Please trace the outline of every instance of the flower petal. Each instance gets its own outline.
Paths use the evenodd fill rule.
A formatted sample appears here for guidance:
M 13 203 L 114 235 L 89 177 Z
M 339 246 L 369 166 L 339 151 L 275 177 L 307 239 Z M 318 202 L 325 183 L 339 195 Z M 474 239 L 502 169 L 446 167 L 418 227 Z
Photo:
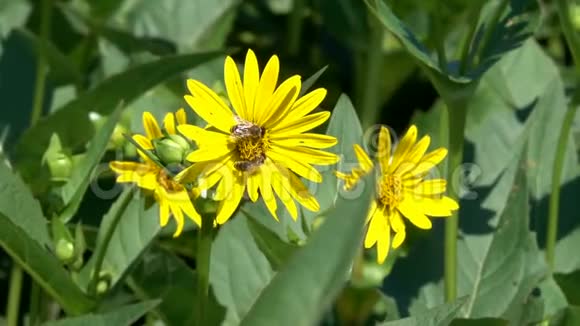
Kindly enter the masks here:
M 397 146 L 393 154 L 392 161 L 388 169 L 387 173 L 393 173 L 398 167 L 406 158 L 407 153 L 412 149 L 416 141 L 417 135 L 417 130 L 416 126 L 412 125 L 408 130 L 400 142 Z
M 378 159 L 382 173 L 388 173 L 389 169 L 389 165 L 391 157 L 391 140 L 390 135 L 388 130 L 385 126 L 381 126 L 379 133 L 378 144 Z
M 175 221 L 176 223 L 176 229 L 173 235 L 173 237 L 177 237 L 182 233 L 184 226 L 184 216 L 179 204 L 170 202 L 169 200 L 169 205 Z
M 293 220 L 296 221 L 298 217 L 298 212 L 297 207 L 289 191 L 284 188 L 279 174 L 273 174 L 270 170 L 269 173 L 264 175 L 264 182 L 263 187 L 271 187 L 280 199 L 286 208 Z M 264 196 L 266 196 L 267 191 L 262 191 Z
M 368 172 L 373 169 L 373 164 L 371 160 L 367 154 L 361 146 L 357 144 L 354 144 L 353 147 L 354 147 L 354 151 L 358 161 L 361 168 L 364 172 Z
M 239 177 L 234 176 L 234 181 L 231 188 L 225 196 L 225 200 L 221 201 L 216 218 L 216 222 L 220 225 L 226 223 L 233 214 L 239 205 L 245 189 L 245 185 L 243 184 L 243 180 Z
M 279 71 L 279 58 L 275 55 L 268 61 L 260 79 L 255 104 L 255 112 L 256 124 L 261 125 L 266 121 L 266 118 L 269 114 L 267 105 L 269 104 L 273 96 L 274 90 L 275 92 Z
M 409 199 L 405 199 L 399 204 L 397 208 L 401 214 L 411 221 L 416 227 L 423 229 L 432 229 L 432 223 L 428 217 L 424 214 L 420 204 Z
M 180 108 L 175 114 L 177 125 L 187 124 L 187 116 L 185 110 L 186 109 Z
M 305 133 L 299 134 L 286 136 L 282 137 L 277 137 L 276 135 L 272 135 L 271 140 L 278 144 L 289 147 L 296 146 L 303 146 L 313 148 L 317 148 L 321 149 L 331 147 L 337 144 L 338 141 L 336 137 L 332 136 L 312 133 Z
M 134 135 L 133 134 L 132 138 L 135 142 L 145 150 L 150 150 L 154 149 L 154 148 L 150 140 L 146 137 L 142 135 L 138 134 Z
M 308 114 L 318 107 L 322 102 L 326 96 L 327 92 L 325 88 L 319 88 L 310 92 L 296 100 L 289 112 L 292 115 L 287 118 L 291 120 L 296 120 Z
M 231 128 L 235 123 L 234 117 L 233 113 L 216 93 L 200 82 L 195 80 L 189 79 L 187 83 L 188 88 L 192 95 L 183 96 L 186 101 L 199 116 L 211 125 L 229 134 Z
M 265 128 L 270 129 L 276 126 L 280 122 L 288 118 L 288 114 L 290 109 L 298 97 L 301 85 L 301 81 L 300 76 L 295 75 L 284 81 L 275 91 L 267 105 L 264 108 L 268 110 L 263 113 L 263 122 L 260 122 Z
M 279 164 L 282 164 L 302 177 L 307 179 L 318 183 L 322 181 L 322 177 L 319 171 L 315 169 L 311 164 L 305 163 L 290 156 L 286 156 L 286 152 L 277 152 L 274 148 L 268 152 L 268 157 Z
M 224 156 L 232 153 L 229 147 L 221 145 L 215 145 L 217 146 L 209 147 L 202 147 L 190 153 L 186 156 L 186 160 L 190 162 L 218 161 Z
M 232 58 L 228 56 L 225 61 L 224 70 L 224 76 L 225 84 L 229 99 L 237 115 L 245 119 L 249 119 L 244 96 L 244 90 L 238 69 L 236 64 Z
M 309 148 L 305 147 L 289 147 L 281 146 L 277 144 L 273 144 L 271 148 L 282 155 L 288 156 L 305 163 L 321 165 L 331 165 L 336 163 L 339 161 L 339 157 L 336 154 L 314 149 Z
M 407 175 L 412 177 L 424 175 L 428 172 L 438 164 L 446 157 L 447 153 L 447 149 L 443 148 L 438 148 L 425 155 L 421 160 Z
M 276 137 L 282 137 L 288 135 L 295 135 L 312 129 L 318 126 L 327 121 L 330 116 L 330 112 L 324 111 L 305 116 L 299 119 L 289 122 L 286 120 L 281 121 L 278 125 L 272 127 L 272 133 L 276 135 Z
M 256 202 L 258 198 L 258 189 L 260 185 L 262 182 L 261 174 L 257 171 L 254 173 L 250 174 L 247 178 L 247 190 L 249 197 L 252 202 Z
M 165 227 L 168 223 L 170 215 L 170 210 L 168 202 L 167 202 L 163 196 L 160 196 L 156 195 L 156 200 L 159 204 L 160 212 L 160 225 L 161 227 Z
M 430 196 L 439 195 L 445 192 L 447 183 L 445 179 L 429 179 L 431 180 L 426 180 L 411 188 L 407 190 L 415 195 L 424 196 Z
M 259 69 L 257 59 L 253 51 L 249 49 L 247 53 L 244 68 L 244 82 L 243 84 L 246 107 L 247 112 L 249 121 L 256 123 L 255 100 L 258 88 L 259 82 Z
M 400 213 L 396 210 L 393 210 L 389 217 L 390 223 L 393 230 L 395 234 L 392 244 L 392 248 L 397 249 L 404 241 L 406 237 L 406 228 Z
M 171 135 L 176 134 L 175 123 L 175 117 L 173 113 L 167 113 L 164 118 L 163 122 L 165 130 L 167 131 L 167 133 Z
M 143 121 L 144 128 L 149 139 L 154 139 L 162 137 L 163 135 L 156 120 L 153 115 L 149 112 L 144 112 L 142 117 Z
M 420 161 L 428 147 L 430 143 L 430 136 L 425 136 L 405 155 L 407 156 L 403 159 L 394 173 L 401 175 L 405 174 L 415 168 Z

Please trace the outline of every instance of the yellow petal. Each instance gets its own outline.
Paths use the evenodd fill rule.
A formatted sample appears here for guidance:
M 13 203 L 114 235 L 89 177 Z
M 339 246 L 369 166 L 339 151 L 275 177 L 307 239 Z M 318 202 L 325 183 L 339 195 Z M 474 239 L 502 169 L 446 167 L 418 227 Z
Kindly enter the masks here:
M 364 244 L 365 248 L 370 248 L 377 242 L 379 238 L 383 236 L 384 230 L 384 224 L 385 219 L 383 216 L 383 210 L 377 207 L 372 213 L 370 218 L 370 222 L 366 234 Z
M 400 142 L 397 146 L 393 155 L 392 161 L 388 169 L 387 173 L 393 173 L 398 167 L 406 158 L 407 153 L 412 149 L 416 141 L 417 135 L 417 129 L 413 124 L 408 130 Z
M 180 108 L 175 114 L 176 120 L 178 125 L 186 124 L 187 122 L 187 116 L 185 110 L 186 109 Z
M 295 159 L 305 163 L 320 165 L 329 165 L 337 163 L 339 161 L 339 157 L 336 154 L 314 149 L 309 148 L 305 147 L 287 147 L 276 144 L 273 144 L 271 148 L 282 155 L 295 158 Z
M 132 138 L 135 142 L 145 150 L 151 150 L 154 148 L 150 140 L 146 137 L 142 135 L 138 134 L 137 135 L 133 135 Z
M 256 171 L 255 173 L 251 174 L 247 177 L 247 189 L 249 197 L 252 202 L 256 202 L 258 198 L 258 188 L 262 181 L 261 175 L 260 173 Z
M 143 164 L 135 162 L 125 161 L 110 161 L 109 166 L 113 171 L 117 173 L 134 172 L 138 170 L 143 170 L 147 168 L 147 166 Z
M 164 127 L 168 134 L 172 134 L 170 135 L 176 134 L 175 123 L 175 117 L 173 113 L 167 113 L 164 118 L 163 125 L 164 123 Z
M 219 132 L 210 131 L 193 125 L 186 124 L 184 125 L 179 125 L 177 128 L 178 131 L 188 138 L 196 142 L 200 146 L 212 146 L 215 144 L 227 144 L 230 138 L 229 134 L 226 134 Z
M 447 149 L 443 148 L 439 148 L 432 151 L 424 156 L 418 164 L 410 171 L 408 175 L 413 176 L 419 176 L 427 173 L 438 164 L 446 157 L 447 153 Z
M 388 225 L 386 227 L 386 231 L 384 232 L 384 236 L 379 238 L 377 242 L 377 261 L 379 264 L 383 264 L 387 257 L 389 252 L 391 240 L 391 236 L 390 231 Z
M 399 204 L 397 208 L 401 214 L 411 221 L 416 227 L 423 229 L 432 229 L 432 224 L 429 218 L 424 214 L 422 208 L 421 210 L 421 205 L 411 200 L 405 199 Z
M 376 200 L 372 200 L 367 215 L 365 224 L 366 223 L 368 223 L 371 219 L 373 216 L 375 212 L 378 208 L 377 202 Z
M 311 133 L 302 133 L 304 134 L 290 135 L 291 136 L 278 137 L 274 134 L 271 138 L 272 141 L 278 144 L 289 147 L 296 146 L 302 146 L 321 149 L 331 147 L 337 144 L 337 140 L 336 137 L 326 135 Z
M 420 207 L 422 212 L 427 215 L 435 217 L 446 217 L 451 216 L 453 211 L 459 208 L 458 204 L 452 199 L 448 197 L 444 197 L 439 199 L 426 198 L 416 199 L 414 204 L 418 207 Z
M 242 180 L 239 177 L 234 180 L 231 190 L 223 201 L 221 201 L 216 218 L 216 222 L 220 225 L 225 223 L 233 214 L 237 208 L 242 198 L 245 187 Z
M 249 49 L 247 53 L 244 68 L 244 82 L 243 86 L 244 90 L 244 94 L 246 105 L 247 114 L 248 114 L 247 120 L 251 122 L 256 123 L 255 105 L 255 99 L 259 83 L 259 69 L 257 59 L 253 51 Z
M 397 210 L 393 210 L 393 211 L 389 216 L 389 220 L 392 228 L 395 233 L 394 240 L 393 238 L 392 248 L 397 249 L 404 242 L 406 235 L 406 231 L 404 223 L 402 218 L 400 214 Z
M 225 61 L 224 70 L 224 76 L 228 97 L 237 115 L 245 119 L 249 119 L 246 107 L 244 96 L 244 89 L 241 80 L 239 72 L 236 64 L 232 58 L 228 56 Z
M 279 71 L 279 62 L 278 57 L 275 55 L 268 61 L 260 79 L 255 104 L 255 109 L 256 123 L 259 125 L 263 125 L 268 115 L 269 104 L 273 96 L 274 90 L 275 92 Z
M 373 169 L 373 163 L 364 150 L 360 145 L 356 144 L 354 144 L 354 151 L 360 166 L 363 171 L 368 172 Z
M 149 112 L 144 112 L 142 117 L 143 121 L 144 128 L 149 139 L 154 139 L 159 138 L 163 136 L 158 124 L 153 115 Z
M 229 147 L 218 144 L 215 144 L 215 146 L 209 147 L 202 147 L 190 153 L 186 156 L 186 160 L 190 162 L 197 162 L 212 161 L 217 160 L 225 155 L 232 154 L 232 153 Z
M 199 116 L 213 126 L 225 132 L 229 133 L 231 128 L 235 123 L 232 111 L 227 106 L 219 96 L 212 90 L 203 84 L 195 80 L 189 79 L 187 83 L 188 88 L 193 96 L 187 95 L 184 98 L 186 101 Z
M 320 206 L 315 197 L 310 194 L 307 188 L 295 174 L 284 167 L 276 164 L 267 158 L 266 163 L 271 171 L 274 171 L 272 175 L 273 182 L 279 182 L 285 190 L 289 192 L 290 194 L 298 203 L 311 211 L 317 212 L 320 208 Z
M 409 191 L 416 195 L 423 196 L 432 196 L 441 194 L 446 191 L 446 179 L 429 179 L 431 180 L 426 180 L 409 189 Z
M 298 217 L 298 211 L 295 203 L 290 193 L 283 187 L 282 182 L 279 178 L 281 177 L 275 174 L 269 173 L 269 176 L 265 174 L 264 179 L 264 183 L 263 187 L 271 187 L 280 199 L 286 208 L 293 220 L 296 221 Z M 263 196 L 266 196 L 265 191 Z
M 178 237 L 182 232 L 184 225 L 184 218 L 183 213 L 180 208 L 179 204 L 176 204 L 169 202 L 170 209 L 173 214 L 174 219 L 176 223 L 176 230 L 173 235 L 173 237 Z
M 295 135 L 312 129 L 320 125 L 326 121 L 330 116 L 330 112 L 324 111 L 305 116 L 299 119 L 295 120 L 290 123 L 286 123 L 286 120 L 281 121 L 278 125 L 272 127 L 272 133 L 276 135 L 276 137 L 282 137 L 288 135 Z
M 265 184 L 265 183 L 260 187 L 260 191 L 262 192 L 262 197 L 266 206 L 268 210 L 272 216 L 276 221 L 280 221 L 277 215 L 277 202 L 275 197 L 272 191 L 272 187 L 271 184 Z
M 159 198 L 157 198 L 157 202 L 159 203 L 160 211 L 160 225 L 161 227 L 165 227 L 168 223 L 170 215 L 169 209 L 169 205 L 165 199 L 161 196 L 155 196 Z
M 320 105 L 326 96 L 327 92 L 325 88 L 319 88 L 308 93 L 297 100 L 293 105 L 289 112 L 290 116 L 287 119 L 295 120 L 300 118 L 308 114 Z
M 387 128 L 382 125 L 379 132 L 378 147 L 378 160 L 380 164 L 382 174 L 383 173 L 388 173 L 388 168 L 390 163 L 391 155 L 391 140 L 389 132 Z
M 402 175 L 412 170 L 420 161 L 428 147 L 430 143 L 430 136 L 424 136 L 406 155 L 406 156 L 395 171 L 396 174 Z
M 286 156 L 284 152 L 280 153 L 273 149 L 268 153 L 269 158 L 278 163 L 283 165 L 293 171 L 300 176 L 310 180 L 318 183 L 322 181 L 322 177 L 319 171 L 309 164 L 303 162 L 293 158 L 294 157 Z
M 186 190 L 182 190 L 184 191 L 180 191 L 177 195 L 179 198 L 178 200 L 180 208 L 198 227 L 201 227 L 201 223 L 202 223 L 200 214 L 196 211 L 194 207 L 190 197 Z
M 267 111 L 263 113 L 263 126 L 268 129 L 273 128 L 277 124 L 284 119 L 288 119 L 288 112 L 298 97 L 301 85 L 300 76 L 295 75 L 285 81 L 276 89 L 269 102 L 265 107 Z

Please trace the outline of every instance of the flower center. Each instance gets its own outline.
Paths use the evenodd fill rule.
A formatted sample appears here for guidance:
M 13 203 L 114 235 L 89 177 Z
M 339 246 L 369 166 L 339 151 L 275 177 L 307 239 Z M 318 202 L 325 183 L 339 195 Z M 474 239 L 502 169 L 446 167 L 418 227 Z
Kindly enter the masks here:
M 381 179 L 378 185 L 378 195 L 380 203 L 384 205 L 388 209 L 392 209 L 396 207 L 403 199 L 403 184 L 401 179 L 399 176 L 391 175 L 384 175 Z
M 157 180 L 158 184 L 164 188 L 167 192 L 177 192 L 182 190 L 183 189 L 181 185 L 173 180 L 166 172 L 165 170 L 161 169 L 160 170 L 157 176 Z
M 231 128 L 231 135 L 234 145 L 234 149 L 237 155 L 237 158 L 234 164 L 235 168 L 243 172 L 254 172 L 259 166 L 263 164 L 266 158 L 266 152 L 268 148 L 268 143 L 265 129 L 264 128 L 243 120 L 239 119 L 237 124 Z

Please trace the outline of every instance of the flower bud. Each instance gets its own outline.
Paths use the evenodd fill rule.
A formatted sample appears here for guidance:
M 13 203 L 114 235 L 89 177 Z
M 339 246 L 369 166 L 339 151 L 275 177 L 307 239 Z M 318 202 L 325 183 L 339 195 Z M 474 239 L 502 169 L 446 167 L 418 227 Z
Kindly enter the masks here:
M 185 156 L 189 153 L 190 147 L 188 142 L 182 137 L 178 135 L 170 135 L 159 140 L 154 141 L 155 150 L 157 155 L 162 162 L 166 165 L 173 164 L 180 164 L 183 160 Z
M 68 241 L 65 239 L 59 239 L 56 245 L 56 254 L 59 259 L 63 262 L 67 264 L 72 262 L 75 258 L 75 250 L 74 245 L 72 242 Z
M 97 284 L 96 291 L 97 295 L 102 295 L 106 293 L 109 290 L 110 284 L 111 283 L 105 280 L 99 280 Z
M 63 153 L 55 153 L 46 158 L 46 163 L 50 172 L 50 176 L 52 181 L 67 181 L 70 176 L 72 172 L 73 165 L 71 157 Z

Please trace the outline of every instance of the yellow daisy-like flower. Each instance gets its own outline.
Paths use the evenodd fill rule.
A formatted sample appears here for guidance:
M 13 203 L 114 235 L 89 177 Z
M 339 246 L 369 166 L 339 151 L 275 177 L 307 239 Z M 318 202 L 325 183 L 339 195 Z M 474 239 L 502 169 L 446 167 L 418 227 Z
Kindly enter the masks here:
M 294 75 L 277 86 L 280 62 L 277 56 L 271 57 L 260 76 L 257 58 L 250 49 L 246 57 L 242 82 L 237 66 L 231 57 L 226 57 L 224 71 L 227 94 L 233 110 L 215 92 L 197 80 L 187 80 L 187 86 L 191 94 L 184 97 L 193 110 L 210 125 L 204 129 L 189 125 L 178 126 L 180 132 L 196 141 L 198 149 L 187 156 L 187 160 L 197 163 L 177 177 L 186 181 L 199 180 L 198 187 L 202 190 L 211 188 L 217 184 L 214 199 L 221 200 L 215 222 L 222 224 L 228 220 L 238 206 L 246 190 L 251 200 L 255 202 L 260 194 L 273 217 L 277 219 L 276 211 L 277 207 L 276 195 L 285 206 L 293 218 L 297 219 L 297 209 L 294 200 L 309 210 L 319 211 L 319 203 L 309 192 L 298 176 L 316 182 L 321 182 L 322 176 L 312 165 L 331 165 L 338 161 L 337 155 L 320 150 L 337 144 L 336 137 L 305 132 L 323 124 L 331 115 L 327 111 L 312 113 L 326 97 L 326 89 L 319 88 L 299 98 L 301 83 L 301 76 Z
M 195 209 L 188 193 L 184 186 L 176 182 L 167 174 L 166 170 L 159 166 L 140 150 L 138 152 L 144 163 L 124 161 L 114 161 L 110 162 L 110 168 L 118 174 L 117 182 L 122 183 L 136 183 L 139 187 L 152 192 L 155 199 L 159 204 L 160 210 L 160 226 L 166 226 L 169 220 L 170 214 L 175 219 L 177 226 L 174 236 L 176 237 L 182 232 L 184 225 L 184 213 L 199 226 L 201 225 L 201 217 Z M 156 150 L 155 144 L 162 139 L 164 135 L 157 122 L 151 113 L 145 112 L 143 115 L 143 122 L 146 132 L 146 136 L 138 134 L 131 137 L 145 150 L 152 151 Z M 176 114 L 168 113 L 165 117 L 163 122 L 165 131 L 168 136 L 176 135 L 176 125 L 182 125 L 186 123 L 186 115 L 184 109 L 180 109 Z
M 387 257 L 390 247 L 397 249 L 403 242 L 406 235 L 404 217 L 416 226 L 422 229 L 431 229 L 432 225 L 431 220 L 426 216 L 441 217 L 449 216 L 459 207 L 456 201 L 442 194 L 446 191 L 446 179 L 424 179 L 431 170 L 444 159 L 447 153 L 446 149 L 440 148 L 425 154 L 430 142 L 430 136 L 425 136 L 417 142 L 417 130 L 416 126 L 411 126 L 400 142 L 391 157 L 391 140 L 387 128 L 381 127 L 379 137 L 378 158 L 380 169 L 377 185 L 376 198 L 371 204 L 367 217 L 368 228 L 364 242 L 365 248 L 370 248 L 377 244 L 377 259 L 379 263 L 383 263 Z M 353 146 L 360 165 L 349 173 L 336 172 L 337 178 L 344 180 L 344 188 L 348 190 L 354 186 L 362 176 L 373 170 L 373 163 L 363 149 L 358 145 Z M 391 242 L 391 230 L 395 234 Z

